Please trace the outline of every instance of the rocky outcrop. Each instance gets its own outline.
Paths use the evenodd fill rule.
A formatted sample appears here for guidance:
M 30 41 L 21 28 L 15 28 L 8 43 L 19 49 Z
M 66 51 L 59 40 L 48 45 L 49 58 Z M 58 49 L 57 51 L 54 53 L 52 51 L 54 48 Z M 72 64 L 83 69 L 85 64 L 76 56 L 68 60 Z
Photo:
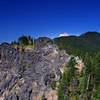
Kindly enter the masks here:
M 55 92 L 57 91 L 53 91 L 50 86 L 50 85 L 52 82 L 53 81 L 57 81 L 59 80 L 61 71 L 60 70 L 62 66 L 63 65 L 67 63 L 69 59 L 69 55 L 67 55 L 64 51 L 60 51 L 55 45 L 50 44 L 46 44 L 45 46 L 29 50 L 23 51 L 22 52 L 14 48 L 9 44 L 1 44 L 0 47 L 0 100 L 41 100 L 41 99 L 44 95 L 44 100 L 51 100 L 52 97 L 49 96 L 51 95 L 55 96 L 52 98 L 57 98 L 52 100 L 56 100 L 58 97 L 53 95 L 57 93 Z
M 45 46 L 47 43 L 52 44 L 53 44 L 53 40 L 49 39 L 51 38 L 45 37 L 39 37 L 39 38 L 34 40 L 36 48 L 40 48 Z
M 75 69 L 76 68 L 78 73 L 80 74 L 85 66 L 84 65 L 83 60 L 82 62 L 82 58 L 81 60 L 78 56 L 76 57 L 75 58 L 77 64 L 75 65 Z

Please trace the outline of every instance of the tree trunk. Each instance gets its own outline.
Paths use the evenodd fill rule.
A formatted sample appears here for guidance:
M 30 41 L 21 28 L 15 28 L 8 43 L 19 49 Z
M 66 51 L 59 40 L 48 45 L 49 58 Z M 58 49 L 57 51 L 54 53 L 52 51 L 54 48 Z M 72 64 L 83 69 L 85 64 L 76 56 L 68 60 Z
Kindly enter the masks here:
M 87 85 L 86 90 L 88 90 L 89 86 L 89 85 L 91 74 L 89 74 L 87 82 Z

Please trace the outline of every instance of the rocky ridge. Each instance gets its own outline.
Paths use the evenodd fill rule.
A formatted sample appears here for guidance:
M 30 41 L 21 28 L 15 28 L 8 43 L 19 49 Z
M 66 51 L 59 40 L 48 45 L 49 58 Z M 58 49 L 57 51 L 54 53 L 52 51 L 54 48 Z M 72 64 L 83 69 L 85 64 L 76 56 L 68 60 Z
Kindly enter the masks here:
M 64 51 L 60 51 L 55 45 L 50 44 L 46 44 L 45 46 L 38 49 L 39 48 L 36 48 L 32 50 L 28 50 L 22 51 L 22 52 L 14 48 L 9 44 L 8 44 L 5 43 L 0 45 L 0 100 L 42 100 L 40 99 L 44 96 L 45 99 L 50 100 L 50 94 L 52 94 L 51 91 L 52 90 L 50 86 L 50 85 L 52 82 L 53 81 L 57 81 L 60 79 L 61 69 L 63 65 L 67 63 L 69 59 L 69 55 L 67 55 Z M 58 100 L 56 96 L 54 100 Z M 55 93 L 56 94 L 54 90 L 53 93 Z

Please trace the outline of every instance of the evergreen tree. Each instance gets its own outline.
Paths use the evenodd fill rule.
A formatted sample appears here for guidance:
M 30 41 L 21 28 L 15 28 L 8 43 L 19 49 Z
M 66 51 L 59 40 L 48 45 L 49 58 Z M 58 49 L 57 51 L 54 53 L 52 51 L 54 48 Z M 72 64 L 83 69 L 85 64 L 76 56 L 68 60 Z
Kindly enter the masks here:
M 73 80 L 75 76 L 75 66 L 76 62 L 74 58 L 75 57 L 72 57 L 69 62 L 68 65 L 68 67 L 67 65 L 62 75 L 62 77 L 60 81 L 60 84 L 58 88 L 58 100 L 69 100 L 71 94 L 70 91 L 71 93 L 70 85 L 71 85 Z
M 18 43 L 21 45 L 25 45 L 23 46 L 28 45 L 33 45 L 33 41 L 34 42 L 32 37 L 30 36 L 26 36 L 24 35 L 18 38 Z

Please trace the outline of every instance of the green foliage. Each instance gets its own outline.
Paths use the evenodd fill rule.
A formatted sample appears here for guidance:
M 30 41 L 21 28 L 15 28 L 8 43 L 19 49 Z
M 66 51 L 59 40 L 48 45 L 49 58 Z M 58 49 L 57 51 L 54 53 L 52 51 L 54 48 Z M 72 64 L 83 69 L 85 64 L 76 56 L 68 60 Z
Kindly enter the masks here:
M 58 96 L 60 99 L 58 100 L 67 100 L 71 99 L 73 100 L 74 97 L 78 99 L 75 99 L 75 100 L 79 99 L 80 100 L 80 98 L 83 98 L 83 100 L 100 100 L 100 52 L 96 52 L 98 53 L 91 53 L 93 54 L 88 53 L 84 54 L 85 53 L 81 54 L 81 58 L 82 58 L 85 65 L 85 66 L 81 74 L 81 76 L 79 76 L 77 75 L 74 67 L 73 67 L 75 63 L 75 62 L 72 61 L 74 60 L 70 60 L 68 66 L 67 65 L 67 70 L 65 71 L 64 72 L 62 76 L 62 78 L 59 86 L 58 93 L 59 93 Z M 71 88 L 73 87 L 73 81 L 72 83 L 73 78 L 75 80 L 77 80 L 78 77 L 79 83 L 76 88 L 76 90 L 74 87 L 73 91 Z
M 70 93 L 70 89 L 69 88 L 73 79 L 75 76 L 75 68 L 74 67 L 76 63 L 74 58 L 71 58 L 68 65 L 65 69 L 63 73 L 62 72 L 62 77 L 60 81 L 60 84 L 58 88 L 58 100 L 69 100 Z
M 69 80 L 68 77 L 66 69 L 65 70 L 63 74 L 62 73 L 62 78 L 61 78 L 59 87 L 58 88 L 58 100 L 67 100 L 67 96 L 66 98 L 67 94 L 66 91 L 67 93 L 67 81 Z
M 93 98 L 93 100 L 100 100 L 100 85 L 98 89 L 97 89 Z
M 100 83 L 100 53 L 96 53 L 98 54 L 94 54 L 96 55 L 91 57 L 91 55 L 87 54 L 85 55 L 84 62 L 85 66 L 84 70 L 80 79 L 80 85 L 79 83 L 78 89 L 81 93 L 81 96 L 85 97 L 83 98 L 87 100 L 88 100 L 92 99 L 90 100 L 94 99 L 92 100 L 99 100 L 100 99 L 100 92 L 98 92 L 100 89 L 98 90 Z M 97 99 L 98 97 L 99 99 Z
M 52 81 L 51 86 L 52 89 L 55 89 L 56 87 L 56 81 Z
M 30 45 L 31 44 L 32 46 L 33 42 L 33 39 L 29 36 L 24 36 L 24 35 L 18 38 L 18 44 L 23 45 Z
M 96 86 L 100 85 L 100 53 L 99 51 L 96 55 L 96 57 L 94 59 L 95 63 L 94 64 L 94 70 L 95 82 Z
M 78 37 L 74 36 L 60 37 L 54 39 L 54 43 L 57 44 L 60 49 L 62 49 L 66 50 L 67 53 L 70 54 L 81 56 L 84 56 L 86 53 L 87 52 L 90 54 L 88 55 L 92 55 L 96 52 L 100 51 L 100 33 L 96 32 L 88 32 L 83 34 L 80 36 L 76 36 Z

